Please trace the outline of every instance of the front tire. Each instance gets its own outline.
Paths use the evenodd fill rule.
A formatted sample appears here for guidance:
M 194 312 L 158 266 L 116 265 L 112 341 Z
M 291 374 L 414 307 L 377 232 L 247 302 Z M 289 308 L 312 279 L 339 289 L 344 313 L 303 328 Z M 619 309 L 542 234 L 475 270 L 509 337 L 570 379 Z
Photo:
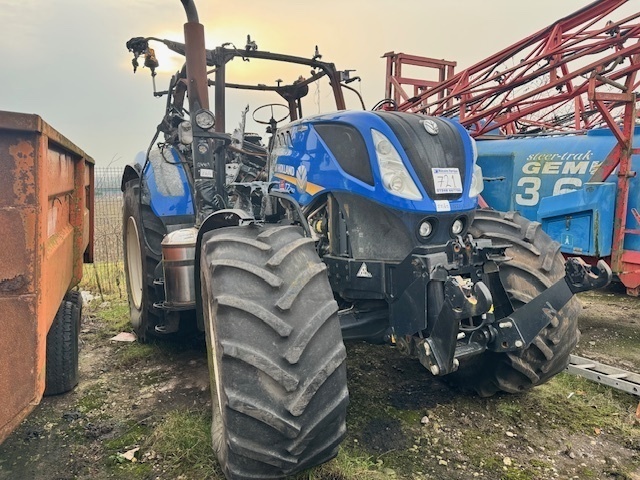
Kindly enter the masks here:
M 202 299 L 211 379 L 213 417 L 212 428 L 213 448 L 227 478 L 232 480 L 282 478 L 333 458 L 346 432 L 345 420 L 348 397 L 346 382 L 346 353 L 342 340 L 335 302 L 326 275 L 326 267 L 319 259 L 312 240 L 304 237 L 299 228 L 292 226 L 248 226 L 223 228 L 205 234 L 202 241 L 201 268 Z
M 451 380 L 463 387 L 475 389 L 481 396 L 489 396 L 499 392 L 518 393 L 544 383 L 567 367 L 570 353 L 579 339 L 578 318 L 581 308 L 578 299 L 574 296 L 570 300 L 535 338 L 529 347 L 523 350 L 505 353 L 486 352 L 479 357 L 474 357 L 460 366 L 460 370 L 451 376 Z M 565 275 L 564 263 L 559 244 L 551 239 L 542 229 L 539 223 L 530 221 L 516 212 L 507 213 L 489 210 L 478 210 L 469 231 L 476 238 L 486 238 L 502 243 L 506 242 L 512 245 L 505 253 L 511 260 L 500 264 L 500 278 L 513 305 L 516 309 L 530 301 Z
M 139 341 L 144 342 L 155 332 L 155 326 L 161 322 L 162 312 L 154 307 L 154 303 L 161 300 L 156 292 L 156 288 L 153 283 L 155 278 L 155 270 L 161 259 L 161 243 L 166 231 L 164 224 L 153 212 L 149 206 L 140 204 L 139 192 L 140 186 L 138 178 L 126 183 L 123 198 L 123 233 L 124 263 L 131 323 Z

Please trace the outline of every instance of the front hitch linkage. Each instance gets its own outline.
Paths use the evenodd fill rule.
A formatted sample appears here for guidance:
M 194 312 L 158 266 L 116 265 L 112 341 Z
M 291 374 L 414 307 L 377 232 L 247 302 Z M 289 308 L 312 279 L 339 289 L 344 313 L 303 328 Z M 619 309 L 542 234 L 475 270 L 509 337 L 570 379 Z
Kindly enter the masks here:
M 543 328 L 557 322 L 558 311 L 568 303 L 575 293 L 601 288 L 609 284 L 612 277 L 612 270 L 603 260 L 599 261 L 596 267 L 592 267 L 578 257 L 568 258 L 565 267 L 565 276 L 532 300 L 515 311 L 511 315 L 497 320 L 488 326 L 489 332 L 486 349 L 496 352 L 504 352 L 525 349 L 530 345 Z M 444 375 L 455 371 L 459 365 L 456 356 L 457 335 L 461 319 L 486 314 L 492 306 L 491 294 L 486 286 L 481 282 L 475 283 L 472 294 L 466 293 L 454 277 L 449 277 L 445 284 L 445 301 L 431 336 L 415 341 L 420 362 L 435 375 Z

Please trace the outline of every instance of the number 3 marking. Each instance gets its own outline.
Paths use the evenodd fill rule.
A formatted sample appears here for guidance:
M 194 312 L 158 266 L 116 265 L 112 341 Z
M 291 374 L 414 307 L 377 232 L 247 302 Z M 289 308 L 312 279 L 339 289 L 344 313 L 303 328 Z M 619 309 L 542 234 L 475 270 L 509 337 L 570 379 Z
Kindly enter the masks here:
M 516 185 L 520 187 L 525 186 L 524 194 L 516 194 L 515 199 L 516 203 L 523 206 L 533 206 L 538 204 L 539 200 L 539 191 L 541 184 L 541 179 L 537 177 L 521 177 Z

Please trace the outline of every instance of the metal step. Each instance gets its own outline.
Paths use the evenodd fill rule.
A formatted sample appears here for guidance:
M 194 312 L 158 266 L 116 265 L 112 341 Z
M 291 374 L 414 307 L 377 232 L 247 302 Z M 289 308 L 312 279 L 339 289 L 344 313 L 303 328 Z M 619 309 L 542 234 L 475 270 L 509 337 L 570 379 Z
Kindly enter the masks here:
M 570 363 L 567 369 L 568 372 L 588 379 L 640 397 L 640 375 L 600 363 L 593 360 L 574 355 L 570 355 Z

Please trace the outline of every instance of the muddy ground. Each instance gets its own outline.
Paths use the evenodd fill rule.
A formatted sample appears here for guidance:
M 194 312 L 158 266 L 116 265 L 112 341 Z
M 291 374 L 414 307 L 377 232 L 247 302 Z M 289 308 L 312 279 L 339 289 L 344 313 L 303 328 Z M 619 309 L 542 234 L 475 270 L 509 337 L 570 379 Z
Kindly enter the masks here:
M 416 361 L 400 356 L 393 347 L 348 344 L 348 370 L 351 401 L 348 414 L 348 435 L 336 460 L 297 479 L 495 479 L 516 480 L 539 479 L 613 479 L 640 480 L 640 422 L 634 417 L 639 399 L 564 373 L 524 396 L 499 395 L 485 400 L 459 391 L 427 373 Z M 118 300 L 104 305 L 99 301 L 86 308 L 81 338 L 80 386 L 68 394 L 44 399 L 29 417 L 0 447 L 0 479 L 50 480 L 123 478 L 130 479 L 222 479 L 210 451 L 208 432 L 210 400 L 204 342 L 144 344 L 111 342 L 112 335 L 126 328 L 127 308 Z M 625 296 L 615 289 L 582 295 L 581 340 L 575 353 L 640 373 L 640 299 Z

